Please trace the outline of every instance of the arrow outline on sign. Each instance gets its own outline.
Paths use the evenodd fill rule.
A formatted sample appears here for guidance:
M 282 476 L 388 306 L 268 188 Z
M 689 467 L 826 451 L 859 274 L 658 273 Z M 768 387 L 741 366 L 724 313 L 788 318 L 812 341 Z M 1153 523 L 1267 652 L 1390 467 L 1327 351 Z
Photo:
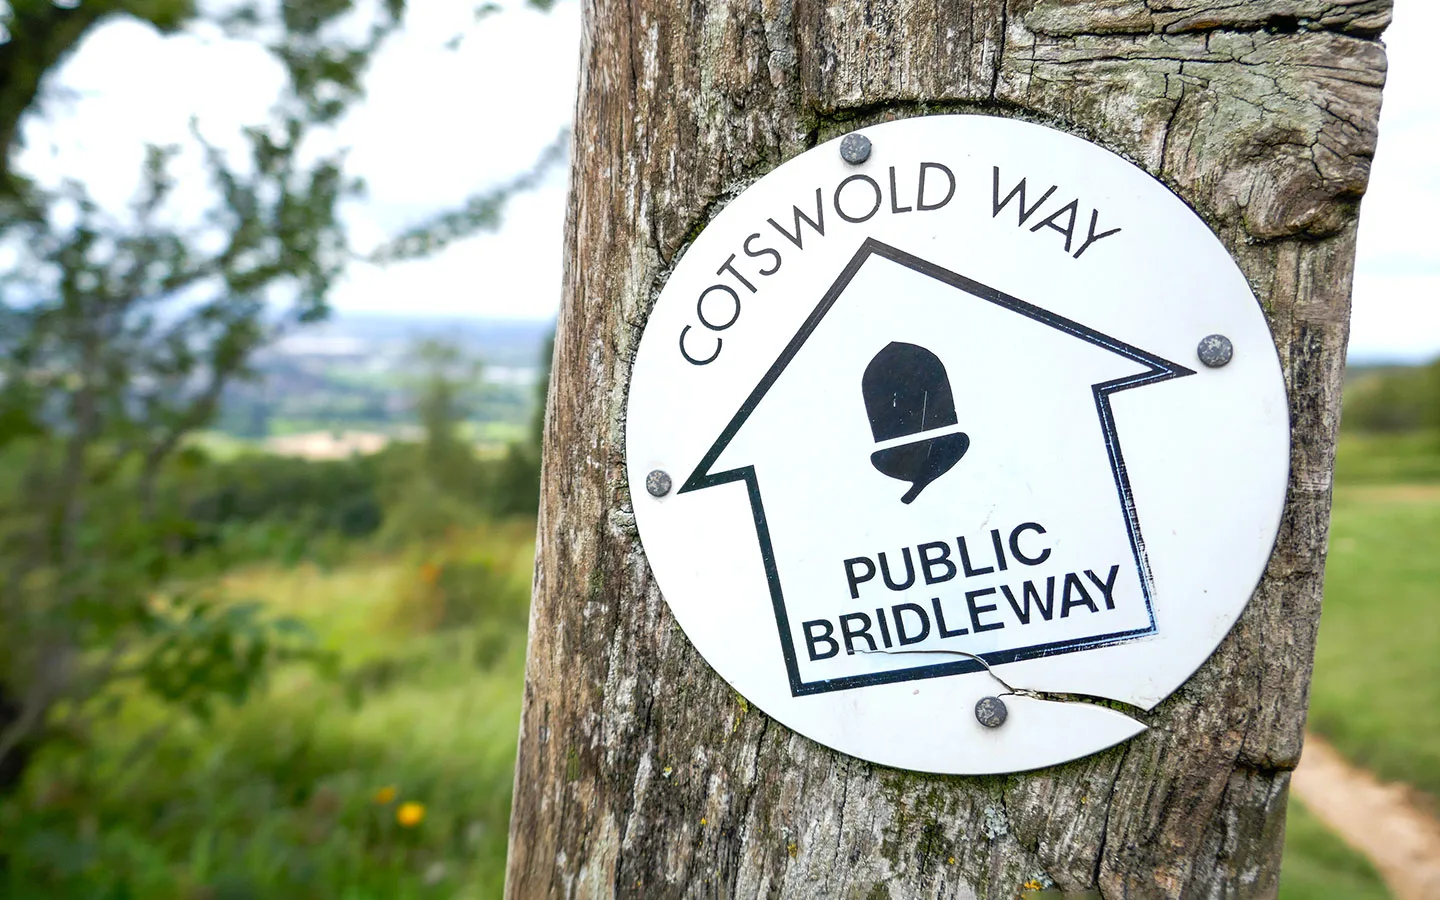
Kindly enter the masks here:
M 884 684 L 984 671 L 989 666 L 1108 646 L 1156 633 L 1157 628 L 1152 602 L 1153 580 L 1110 400 L 1111 394 L 1195 374 L 1193 370 L 1099 332 L 868 236 L 677 492 L 682 494 L 739 481 L 745 481 L 793 697 Z M 805 682 L 801 677 L 755 465 L 715 472 L 709 471 L 856 275 L 872 256 L 883 258 L 1148 367 L 1148 372 L 1091 385 L 1149 619 L 1149 627 L 980 654 L 976 658 Z

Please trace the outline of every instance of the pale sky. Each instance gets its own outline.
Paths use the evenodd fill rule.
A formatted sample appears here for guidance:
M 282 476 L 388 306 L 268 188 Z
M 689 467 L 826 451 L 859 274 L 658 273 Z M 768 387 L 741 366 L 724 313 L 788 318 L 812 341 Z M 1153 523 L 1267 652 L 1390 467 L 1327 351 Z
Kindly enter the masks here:
M 346 210 L 353 243 L 361 249 L 471 193 L 524 171 L 572 116 L 579 35 L 579 4 L 565 1 L 545 15 L 512 2 L 506 10 L 475 25 L 471 1 L 412 0 L 405 30 L 392 38 L 373 65 L 369 96 L 344 122 L 338 140 L 351 147 L 350 170 L 368 183 L 368 197 Z M 238 128 L 262 120 L 282 81 L 278 66 L 257 46 L 203 27 L 166 38 L 131 20 L 118 19 L 93 31 L 53 83 L 44 118 L 30 121 L 19 166 L 47 183 L 66 175 L 83 181 L 107 208 L 122 209 L 134 188 L 144 142 L 188 144 L 187 123 L 193 113 L 210 141 L 238 148 Z M 1377 155 L 1363 210 L 1353 312 L 1351 358 L 1423 360 L 1440 354 L 1440 230 L 1431 211 L 1440 207 L 1440 167 L 1433 155 L 1440 142 L 1440 57 L 1426 44 L 1440 29 L 1440 5 L 1431 0 L 1397 0 L 1396 20 L 1385 37 L 1391 60 Z M 501 233 L 465 239 L 432 259 L 380 268 L 356 265 L 331 297 L 342 311 L 544 319 L 554 316 L 559 300 L 566 174 L 556 169 L 541 189 L 512 201 Z M 192 153 L 177 172 L 199 173 Z M 196 191 L 188 201 L 197 212 L 205 197 Z

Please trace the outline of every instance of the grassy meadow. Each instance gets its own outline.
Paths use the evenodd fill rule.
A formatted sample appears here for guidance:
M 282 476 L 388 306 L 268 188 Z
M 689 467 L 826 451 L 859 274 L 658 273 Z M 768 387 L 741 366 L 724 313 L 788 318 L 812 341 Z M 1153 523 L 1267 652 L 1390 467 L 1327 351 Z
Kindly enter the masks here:
M 1280 900 L 1387 900 L 1391 897 L 1378 874 L 1367 860 L 1342 842 L 1292 797 L 1287 815 L 1285 852 L 1281 875 Z
M 1340 484 L 1335 493 L 1326 588 L 1310 707 L 1309 727 L 1328 738 L 1353 762 L 1372 770 L 1383 779 L 1408 783 L 1435 797 L 1440 797 L 1440 483 L 1381 486 Z
M 1440 796 L 1440 435 L 1423 431 L 1391 436 L 1343 434 L 1338 452 L 1324 600 L 1311 692 L 1308 728 L 1328 739 L 1352 762 L 1387 780 L 1406 783 L 1420 790 L 1435 810 Z M 1323 900 L 1388 896 L 1373 869 L 1292 800 L 1282 881 L 1281 900 Z
M 0 851 L 10 862 L 5 898 L 143 898 L 147 900 L 380 900 L 384 898 L 490 898 L 500 894 L 520 697 L 534 521 L 453 527 L 444 537 L 400 544 L 363 540 L 305 561 L 242 563 L 215 577 L 213 589 L 224 601 L 260 600 L 273 613 L 295 617 L 311 628 L 324 664 L 289 665 L 274 674 L 265 693 L 236 708 L 220 708 L 210 721 L 174 716 L 144 696 L 129 697 L 40 759 L 20 795 L 0 807 Z M 1440 476 L 1429 482 L 1412 441 L 1358 443 L 1347 437 L 1341 456 L 1310 724 L 1357 763 L 1440 797 Z M 1281 892 L 1282 900 L 1366 900 L 1388 896 L 1375 871 L 1298 805 L 1292 803 Z M 1407 472 L 1408 481 L 1387 480 L 1383 472 Z
M 425 549 L 358 554 L 338 567 L 258 565 L 222 577 L 219 590 L 231 600 L 258 599 L 309 624 L 332 659 L 327 671 L 295 666 L 278 672 L 264 696 L 205 722 L 167 717 L 140 697 L 125 705 L 120 716 L 98 722 L 84 753 L 58 752 L 40 764 L 20 798 L 0 811 L 0 851 L 10 856 L 11 884 L 0 886 L 0 896 L 22 900 L 62 897 L 209 900 L 387 900 L 391 898 L 491 898 L 500 894 L 520 698 L 534 522 L 521 522 L 462 530 Z

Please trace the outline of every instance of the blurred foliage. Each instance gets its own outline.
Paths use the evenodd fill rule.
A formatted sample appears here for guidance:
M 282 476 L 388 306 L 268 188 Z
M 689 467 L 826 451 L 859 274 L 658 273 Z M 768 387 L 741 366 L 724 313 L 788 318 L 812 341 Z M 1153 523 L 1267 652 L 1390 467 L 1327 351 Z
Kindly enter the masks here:
M 0 277 L 0 894 L 6 897 L 317 898 L 494 896 L 501 885 L 529 589 L 539 447 L 527 439 L 478 455 L 465 429 L 479 368 L 439 343 L 419 351 L 413 393 L 425 440 L 391 445 L 375 456 L 320 462 L 266 456 L 236 446 L 214 454 L 195 435 L 213 419 L 226 387 L 251 377 L 259 348 L 326 315 L 329 290 L 354 256 L 337 210 L 361 188 L 344 170 L 344 152 L 318 153 L 319 139 L 363 93 L 369 59 L 402 20 L 403 0 L 295 0 L 227 6 L 217 21 L 230 35 L 260 42 L 284 65 L 289 81 L 269 120 L 245 130 L 246 153 L 224 153 L 191 128 L 216 198 L 211 209 L 187 219 L 175 204 L 177 146 L 149 147 L 139 191 L 126 211 L 104 210 L 78 182 L 44 188 L 10 169 L 23 116 L 43 113 L 46 79 L 105 16 L 130 15 L 172 32 L 211 12 L 189 0 L 17 0 L 0 6 L 0 241 L 16 260 Z M 422 257 L 476 231 L 494 229 L 510 196 L 533 187 L 565 152 L 562 134 L 529 170 L 397 235 L 372 255 L 381 261 Z
M 455 344 L 431 339 L 416 346 L 414 404 L 424 437 L 417 446 L 393 446 L 387 454 L 390 471 L 386 493 L 387 522 L 384 530 L 392 542 L 421 538 L 436 538 L 455 528 L 474 524 L 478 518 L 534 514 L 538 504 L 539 456 L 538 433 L 533 430 L 526 443 L 512 442 L 500 458 L 479 458 L 471 444 L 459 437 L 459 427 L 480 386 L 481 365 Z M 548 349 L 539 388 L 548 385 L 549 366 Z M 543 395 L 536 415 L 543 417 Z
M 10 152 L 15 147 L 20 119 L 35 103 L 45 76 L 74 49 L 88 30 L 107 15 L 128 14 L 150 23 L 163 32 L 173 31 L 195 16 L 194 0 L 86 0 L 82 3 L 57 3 L 52 0 L 10 0 L 0 19 L 0 27 L 8 36 L 8 40 L 0 43 L 0 212 L 4 212 L 3 199 L 15 192 L 14 176 L 9 165 Z
M 342 173 L 342 153 L 301 152 L 308 136 L 358 95 L 357 82 L 379 35 L 399 24 L 393 8 L 358 49 L 319 39 L 320 26 L 350 12 L 350 4 L 321 1 L 288 5 L 272 48 L 292 75 L 268 122 L 245 129 L 249 157 L 238 165 L 192 130 L 219 201 L 197 221 L 185 221 L 170 202 L 176 183 L 169 170 L 178 147 L 149 147 L 138 193 L 125 215 L 101 209 L 75 181 L 51 190 L 9 179 L 0 236 L 17 251 L 18 263 L 0 277 L 0 303 L 8 327 L 0 337 L 0 465 L 7 482 L 0 503 L 0 619 L 0 708 L 0 794 L 13 789 L 33 751 L 58 732 L 91 723 L 97 702 L 114 702 L 131 682 L 196 713 L 207 714 L 214 699 L 244 700 L 272 664 L 303 653 L 303 630 L 249 608 L 217 606 L 197 592 L 163 589 L 193 528 L 183 508 L 156 487 L 170 470 L 182 478 L 194 461 L 181 451 L 185 435 L 210 420 L 227 381 L 245 375 L 252 353 L 283 329 L 322 317 L 330 288 L 349 254 L 337 206 L 358 187 Z M 52 67 L 102 14 L 124 10 L 172 28 L 195 11 L 175 4 L 86 4 L 71 8 L 25 5 L 13 10 L 1 65 L 10 66 L 50 40 L 41 61 Z
M 1344 433 L 1337 447 L 1334 477 L 1337 485 L 1357 484 L 1428 483 L 1440 482 L 1440 429 L 1402 433 Z
M 356 456 L 349 459 L 313 461 L 265 454 L 244 454 L 224 462 L 213 462 L 195 478 L 187 511 L 194 524 L 194 544 L 224 548 L 235 543 L 233 533 L 237 528 L 268 523 L 290 526 L 309 541 L 331 531 L 345 538 L 360 538 L 375 532 L 382 519 L 378 488 L 382 461 L 375 457 Z
M 561 132 L 542 152 L 531 169 L 499 185 L 470 197 L 461 207 L 435 215 L 408 229 L 372 252 L 369 258 L 376 263 L 388 263 L 426 257 L 438 252 L 456 241 L 480 231 L 498 228 L 506 204 L 513 194 L 537 188 L 550 169 L 565 159 L 570 135 L 567 130 Z
M 191 130 L 215 194 L 214 205 L 197 218 L 185 216 L 174 201 L 176 146 L 148 147 L 139 191 L 125 212 L 102 209 L 79 182 L 42 188 L 9 168 L 22 115 L 35 110 L 47 77 L 93 25 L 112 13 L 137 16 L 163 29 L 179 29 L 204 13 L 188 2 L 131 0 L 61 3 L 16 0 L 0 16 L 0 158 L 0 240 L 18 261 L 0 276 L 0 622 L 0 798 L 18 787 L 30 759 L 50 741 L 69 741 L 137 692 L 204 717 L 216 701 L 243 702 L 277 665 L 303 658 L 321 661 L 307 630 L 265 608 L 218 602 L 197 574 L 250 545 L 288 557 L 308 554 L 317 535 L 359 536 L 382 527 L 381 487 L 404 460 L 300 469 L 281 462 L 241 460 L 220 467 L 187 440 L 213 418 L 227 384 L 249 377 L 255 352 L 280 335 L 326 316 L 329 290 L 352 257 L 338 207 L 361 187 L 344 171 L 344 151 L 318 152 L 319 139 L 363 93 L 365 72 L 376 49 L 401 23 L 403 0 L 303 0 L 229 7 L 219 22 L 231 35 L 261 42 L 290 76 L 267 121 L 244 129 L 248 152 L 234 159 Z M 410 259 L 474 231 L 495 228 L 509 194 L 531 187 L 557 156 L 552 147 L 532 172 L 400 237 Z M 467 472 L 473 497 L 498 477 Z M 512 498 L 496 508 L 526 509 Z
M 541 363 L 541 377 L 537 379 L 535 403 L 529 434 L 529 446 L 538 457 L 543 444 L 546 415 L 548 407 L 548 392 L 551 378 L 556 334 L 552 330 L 543 347 Z
M 480 360 L 471 357 L 456 344 L 436 339 L 420 341 L 414 350 L 411 370 L 420 373 L 414 392 L 414 407 L 424 436 L 422 446 L 424 457 L 420 470 L 422 475 L 443 484 L 458 482 L 469 473 L 468 463 L 474 458 L 473 450 L 459 436 L 458 427 L 479 384 L 482 366 Z
M 1391 433 L 1427 430 L 1440 432 L 1440 358 L 1425 366 L 1363 367 L 1347 373 L 1343 405 L 1342 428 L 1351 431 L 1369 433 Z
M 17 899 L 135 897 L 150 900 L 339 900 L 413 898 L 487 898 L 499 895 L 503 879 L 508 813 L 523 671 L 534 522 L 521 520 L 455 532 L 440 541 L 382 553 L 358 552 L 341 568 L 266 565 L 239 569 L 219 579 L 216 596 L 227 605 L 258 597 L 276 613 L 302 621 L 336 662 L 337 677 L 319 678 L 310 668 L 284 667 L 274 674 L 272 689 L 241 707 L 221 709 L 209 722 L 178 719 L 149 697 L 136 697 L 89 733 L 84 755 L 53 745 L 44 749 L 22 791 L 0 806 L 0 855 L 11 859 L 10 872 L 0 872 L 0 896 Z M 408 827 L 399 820 L 401 805 L 419 803 L 424 817 Z

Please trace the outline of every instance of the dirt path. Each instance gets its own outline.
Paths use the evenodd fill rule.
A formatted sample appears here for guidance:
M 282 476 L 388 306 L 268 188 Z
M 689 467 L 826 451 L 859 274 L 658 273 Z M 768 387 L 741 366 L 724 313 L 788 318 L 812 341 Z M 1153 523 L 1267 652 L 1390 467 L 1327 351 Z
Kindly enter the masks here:
M 1314 734 L 1307 734 L 1301 761 L 1292 779 L 1292 790 L 1305 806 L 1353 848 L 1365 855 L 1379 871 L 1397 900 L 1440 900 L 1440 823 L 1417 806 L 1404 786 L 1382 783 L 1369 773 L 1350 765 L 1335 749 Z

